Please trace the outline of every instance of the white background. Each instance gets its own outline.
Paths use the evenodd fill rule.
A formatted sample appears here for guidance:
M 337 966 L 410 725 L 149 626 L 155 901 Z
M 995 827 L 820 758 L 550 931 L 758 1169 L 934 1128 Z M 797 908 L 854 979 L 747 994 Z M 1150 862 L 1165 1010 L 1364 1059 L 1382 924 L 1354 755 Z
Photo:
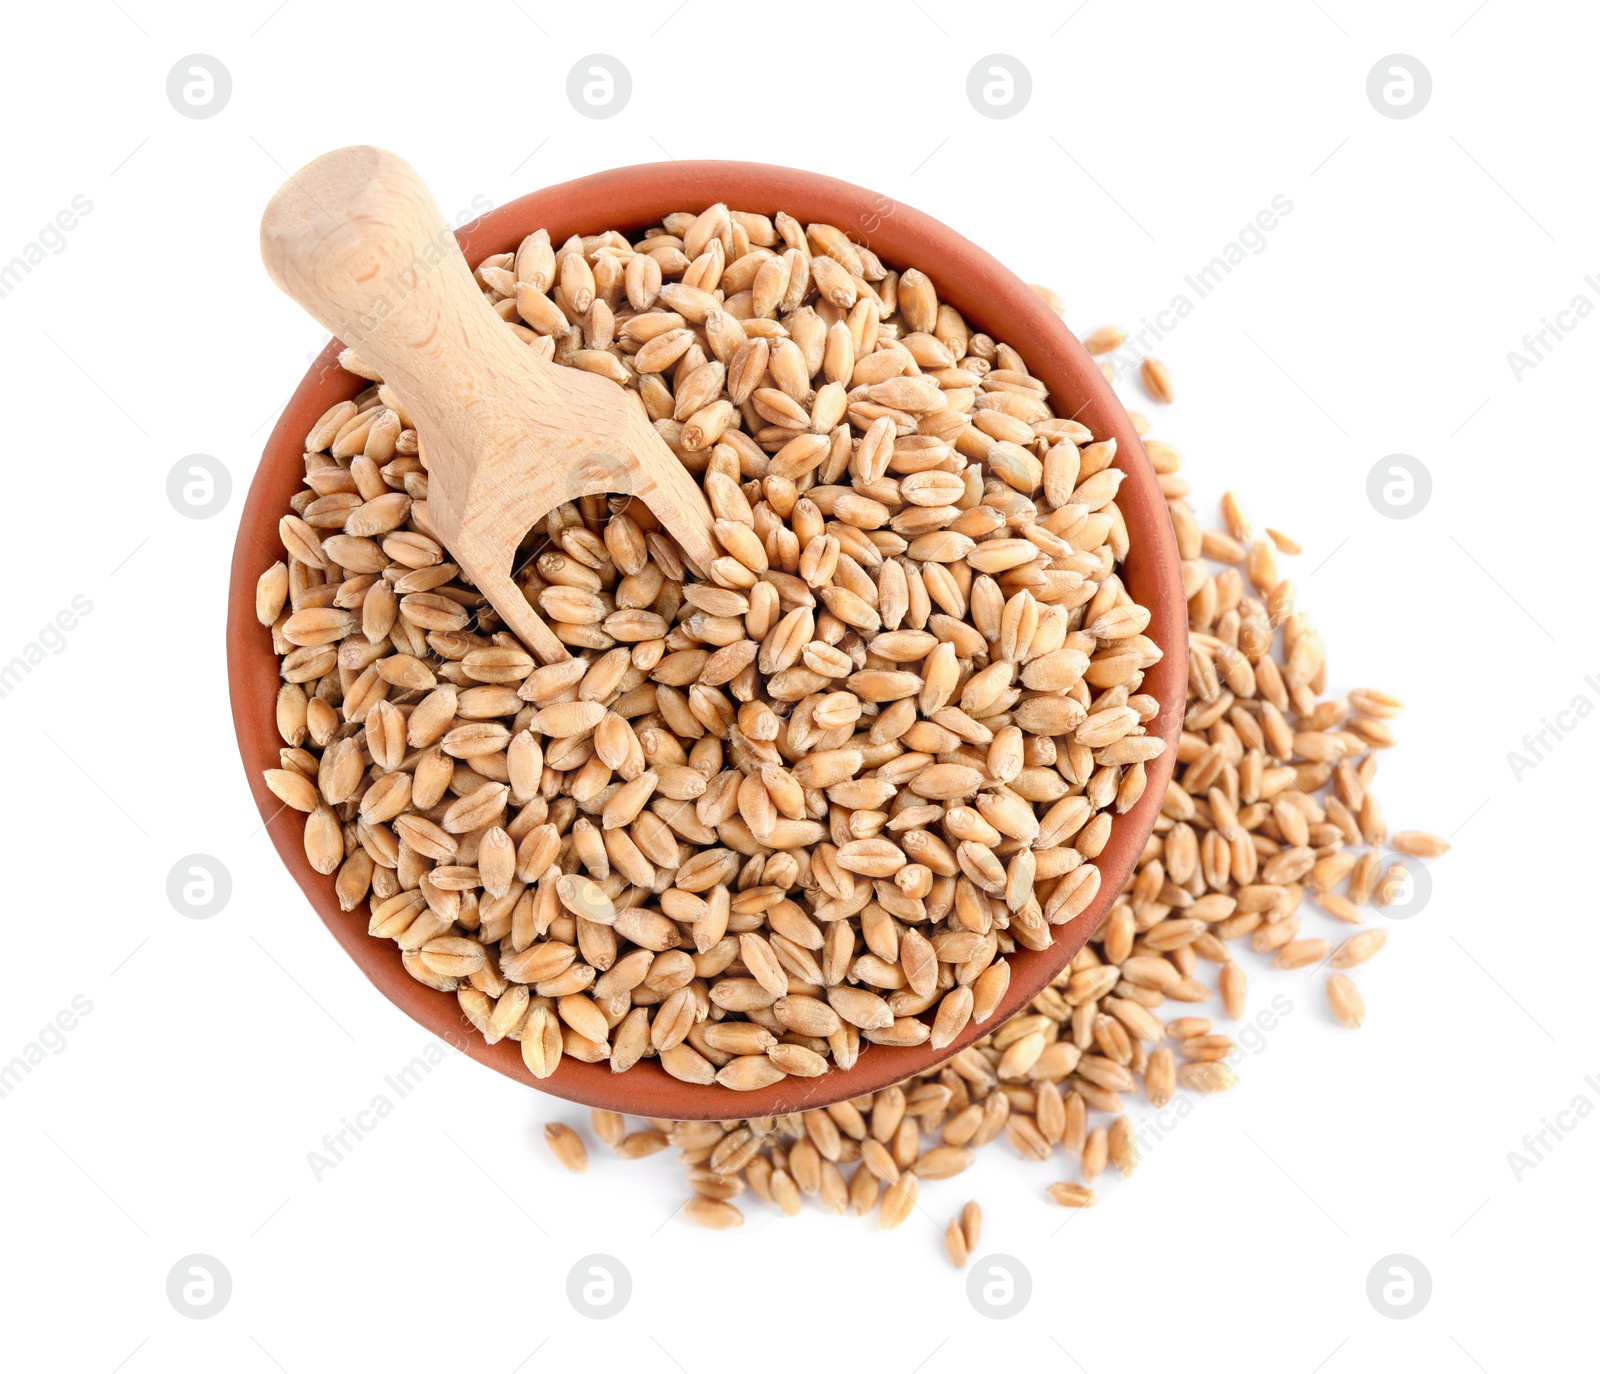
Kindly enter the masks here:
M 618 1360 L 648 1371 L 853 1363 L 894 1374 L 953 1372 L 999 1356 L 1066 1370 L 1524 1370 L 1563 1356 L 1589 1365 L 1600 1122 L 1589 1116 L 1518 1180 L 1506 1155 L 1581 1094 L 1600 1106 L 1600 1052 L 1594 1032 L 1594 776 L 1600 725 L 1590 717 L 1519 782 L 1506 754 L 1579 693 L 1600 704 L 1593 606 L 1595 443 L 1578 401 L 1600 358 L 1600 321 L 1585 321 L 1519 382 L 1506 354 L 1581 291 L 1596 303 L 1593 60 L 1600 24 L 1578 4 L 1176 3 L 725 5 L 443 5 L 82 3 L 7 11 L 0 262 L 82 193 L 94 209 L 0 304 L 9 493 L 0 661 L 20 652 L 79 593 L 94 610 L 1 704 L 7 751 L 8 912 L 0 1062 L 81 995 L 93 1010 L 0 1104 L 5 1172 L 0 1347 L 10 1369 L 311 1371 L 463 1361 L 488 1374 Z M 1206 519 L 1225 487 L 1306 544 L 1292 574 L 1332 651 L 1336 686 L 1380 685 L 1411 704 L 1380 781 L 1390 823 L 1453 835 L 1428 903 L 1358 975 L 1370 1015 L 1358 1034 L 1333 1027 L 1317 975 L 1276 973 L 1251 956 L 1254 1008 L 1281 991 L 1292 1005 L 1227 1097 L 1206 1100 L 1090 1213 L 1062 1213 L 1042 1196 L 1069 1163 L 1022 1164 L 1001 1141 L 894 1234 L 810 1208 L 794 1221 L 752 1203 L 744 1230 L 716 1236 L 670 1218 L 683 1193 L 671 1156 L 563 1174 L 538 1138 L 544 1120 L 585 1116 L 453 1055 L 336 1169 L 315 1180 L 306 1157 L 428 1038 L 370 988 L 316 920 L 260 830 L 230 736 L 222 642 L 227 566 L 243 494 L 274 416 L 322 338 L 259 268 L 256 222 L 284 175 L 328 148 L 375 141 L 412 159 L 449 215 L 601 168 L 670 158 L 745 157 L 830 172 L 931 212 L 1064 297 L 1076 331 L 1151 314 L 1280 193 L 1294 210 L 1160 348 L 1179 394 L 1155 432 L 1181 446 Z M 969 1196 L 985 1205 L 984 1245 L 1031 1271 L 1032 1303 L 1003 1324 L 977 1314 L 937 1232 Z M 1365 497 L 1368 469 L 1395 451 L 1417 456 L 1432 474 L 1432 502 L 1410 520 L 1383 519 Z M 632 102 L 610 120 L 580 118 L 564 95 L 568 68 L 598 50 L 631 69 Z M 620 1317 L 591 1322 L 567 1303 L 567 1270 L 594 1251 L 627 1265 L 634 1297 Z M 1033 99 L 1015 119 L 980 118 L 964 94 L 972 64 L 998 51 L 1028 64 Z M 234 94 L 217 118 L 181 119 L 164 95 L 168 69 L 192 52 L 226 63 Z M 164 895 L 173 862 L 198 851 L 227 866 L 234 895 L 214 919 L 184 920 Z M 223 1261 L 234 1294 L 213 1320 L 186 1320 L 165 1298 L 167 1270 L 196 1251 Z M 1428 66 L 1434 94 L 1415 119 L 1381 118 L 1364 93 L 1369 68 L 1396 51 Z M 183 519 L 166 500 L 168 469 L 201 451 L 231 471 L 233 498 L 215 519 Z M 1369 1268 L 1397 1251 L 1427 1266 L 1432 1302 L 1410 1321 L 1382 1317 L 1365 1295 Z

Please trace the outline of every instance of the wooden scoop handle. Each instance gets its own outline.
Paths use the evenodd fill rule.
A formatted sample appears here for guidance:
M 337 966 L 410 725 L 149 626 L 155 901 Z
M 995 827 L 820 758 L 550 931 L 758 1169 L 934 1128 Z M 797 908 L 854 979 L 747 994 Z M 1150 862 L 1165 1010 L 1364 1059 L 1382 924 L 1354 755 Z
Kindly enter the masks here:
M 428 449 L 431 519 L 454 527 L 462 513 L 483 421 L 496 419 L 482 411 L 484 383 L 510 372 L 520 383 L 529 370 L 511 365 L 517 344 L 484 300 L 428 188 L 412 167 L 398 156 L 373 147 L 349 147 L 321 156 L 290 178 L 269 203 L 261 224 L 262 260 L 275 283 L 378 372 L 404 402 Z
M 428 520 L 462 567 L 522 638 L 546 661 L 567 653 L 510 582 L 515 547 L 538 519 L 566 500 L 600 491 L 633 493 L 647 504 L 702 571 L 717 554 L 710 535 L 711 516 L 699 487 L 631 399 L 606 378 L 547 362 L 509 331 L 484 298 L 424 182 L 408 162 L 379 148 L 351 147 L 322 156 L 291 177 L 269 204 L 261 225 L 262 259 L 275 283 L 374 368 L 395 391 L 423 439 L 429 470 Z
M 455 240 L 425 183 L 403 159 L 375 147 L 350 147 L 321 156 L 290 178 L 269 203 L 261 224 L 262 260 L 275 283 L 337 337 L 357 350 L 392 384 L 426 400 L 442 389 L 477 347 L 496 351 L 495 313 L 485 304 Z

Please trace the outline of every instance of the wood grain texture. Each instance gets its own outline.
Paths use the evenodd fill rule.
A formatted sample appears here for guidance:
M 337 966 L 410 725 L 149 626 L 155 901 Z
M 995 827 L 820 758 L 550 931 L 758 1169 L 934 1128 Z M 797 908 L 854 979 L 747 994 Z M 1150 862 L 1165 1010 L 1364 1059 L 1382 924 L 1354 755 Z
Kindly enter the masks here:
M 646 504 L 702 572 L 718 554 L 711 537 L 712 517 L 698 484 L 628 396 L 609 379 L 545 361 L 514 335 L 488 305 L 426 185 L 406 161 L 381 149 L 355 146 L 324 155 L 290 178 L 269 203 L 261 224 L 262 259 L 275 283 L 379 372 L 398 395 L 421 438 L 428 464 L 427 523 L 513 631 L 546 663 L 570 656 L 513 582 L 515 551 L 531 527 L 561 503 L 599 492 L 632 494 Z

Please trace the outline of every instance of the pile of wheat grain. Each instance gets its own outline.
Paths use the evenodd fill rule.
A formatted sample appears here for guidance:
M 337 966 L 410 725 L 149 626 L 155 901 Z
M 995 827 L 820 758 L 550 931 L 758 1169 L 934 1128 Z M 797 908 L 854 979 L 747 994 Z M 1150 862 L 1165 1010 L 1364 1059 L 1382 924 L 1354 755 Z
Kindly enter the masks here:
M 556 509 L 531 536 L 517 581 L 575 657 L 540 667 L 449 560 L 427 517 L 427 453 L 398 396 L 353 353 L 341 361 L 374 385 L 323 415 L 306 439 L 304 486 L 279 524 L 286 556 L 261 577 L 256 608 L 281 657 L 280 766 L 266 775 L 275 796 L 305 814 L 305 850 L 347 911 L 368 902 L 372 935 L 394 940 L 412 977 L 458 996 L 463 1013 L 491 1043 L 510 1037 L 541 1078 L 568 1056 L 623 1071 L 650 1057 L 679 1080 L 746 1090 L 853 1065 L 866 1045 L 942 1045 L 991 1016 L 1007 988 L 1009 951 L 1042 948 L 1094 899 L 1114 815 L 1136 802 L 1163 741 L 1145 732 L 1159 705 L 1139 687 L 1160 652 L 1116 570 L 1128 550 L 1113 442 L 1053 413 L 1045 389 L 1011 348 L 969 328 L 920 270 L 892 271 L 834 227 L 714 207 L 671 217 L 635 241 L 613 231 L 553 245 L 542 230 L 475 272 L 506 326 L 547 359 L 612 378 L 703 485 L 724 555 L 696 570 L 640 503 L 596 496 Z
M 1406 875 L 1398 865 L 1385 868 L 1380 848 L 1425 859 L 1442 855 L 1449 844 L 1425 832 L 1389 833 L 1371 785 L 1401 703 L 1374 689 L 1326 697 L 1327 652 L 1277 569 L 1277 556 L 1298 554 L 1300 546 L 1277 529 L 1258 537 L 1234 494 L 1222 498 L 1222 529 L 1204 529 L 1191 508 L 1174 447 L 1146 439 L 1177 533 L 1190 609 L 1188 705 L 1176 776 L 1136 872 L 1094 936 L 1064 972 L 1024 1010 L 938 1069 L 875 1094 L 790 1117 L 717 1122 L 650 1121 L 635 1131 L 615 1112 L 592 1113 L 594 1134 L 623 1157 L 638 1158 L 674 1146 L 689 1169 L 685 1217 L 716 1229 L 743 1223 L 737 1200 L 747 1192 L 793 1216 L 807 1195 L 834 1213 L 878 1211 L 881 1226 L 898 1226 L 917 1204 L 920 1181 L 950 1178 L 972 1164 L 976 1149 L 1003 1135 L 1022 1158 L 1048 1164 L 1061 1151 L 1075 1162 L 1080 1178 L 1050 1181 L 1044 1192 L 1063 1207 L 1092 1205 L 1094 1179 L 1109 1165 L 1127 1177 L 1137 1166 L 1136 1132 L 1123 1100 L 1136 1092 L 1162 1108 L 1181 1090 L 1212 1094 L 1235 1086 L 1234 1043 L 1224 1027 L 1244 1015 L 1247 976 L 1234 951 L 1240 941 L 1279 969 L 1325 966 L 1328 1007 L 1340 1026 L 1360 1027 L 1364 1003 L 1349 972 L 1382 949 L 1387 936 L 1364 908 L 1386 904 Z M 971 1201 L 945 1230 L 945 1251 L 960 1266 L 975 1248 L 982 1214 Z M 568 1168 L 587 1168 L 587 1147 L 569 1126 L 551 1125 L 546 1136 Z M 1165 367 L 1141 372 L 1152 398 L 1171 399 Z M 1125 336 L 1109 327 L 1085 340 L 1093 353 L 1110 352 Z M 1302 925 L 1308 905 L 1316 928 Z

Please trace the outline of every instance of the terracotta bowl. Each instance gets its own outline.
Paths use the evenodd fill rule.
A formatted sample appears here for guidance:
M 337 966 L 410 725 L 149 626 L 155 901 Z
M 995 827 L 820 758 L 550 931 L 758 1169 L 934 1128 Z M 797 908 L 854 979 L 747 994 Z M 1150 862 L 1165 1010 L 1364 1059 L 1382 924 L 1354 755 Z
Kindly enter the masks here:
M 367 384 L 337 367 L 338 340 L 330 344 L 307 373 L 270 436 L 246 500 L 232 564 L 227 645 L 233 718 L 248 782 L 275 846 L 318 915 L 371 982 L 409 1017 L 482 1063 L 529 1086 L 577 1102 L 646 1116 L 679 1119 L 752 1117 L 817 1107 L 889 1086 L 958 1052 L 1022 1007 L 1063 969 L 1099 924 L 1130 874 L 1153 828 L 1174 764 L 1185 699 L 1187 615 L 1176 547 L 1160 488 L 1127 414 L 1085 349 L 1025 283 L 985 252 L 931 217 L 877 193 L 823 175 L 751 163 L 702 161 L 638 166 L 609 171 L 534 192 L 484 215 L 456 235 L 469 264 L 516 247 L 525 235 L 543 225 L 557 244 L 570 235 L 648 227 L 672 211 L 699 210 L 721 200 L 737 208 L 836 224 L 892 267 L 919 266 L 974 327 L 1012 345 L 1048 388 L 1054 409 L 1118 444 L 1116 464 L 1126 475 L 1118 496 L 1132 544 L 1122 572 L 1130 594 L 1153 613 L 1148 635 L 1162 647 L 1165 658 L 1147 673 L 1143 689 L 1163 704 L 1152 727 L 1170 746 L 1151 766 L 1142 801 L 1114 821 L 1109 842 L 1097 861 L 1103 876 L 1096 902 L 1072 923 L 1057 927 L 1051 948 L 1013 953 L 1009 990 L 993 1018 L 969 1028 L 946 1049 L 865 1046 L 855 1068 L 748 1092 L 681 1083 L 648 1059 L 623 1074 L 565 1057 L 553 1077 L 537 1081 L 526 1071 L 515 1041 L 490 1046 L 465 1022 L 454 996 L 425 987 L 406 974 L 393 942 L 367 935 L 368 910 L 340 911 L 332 877 L 316 874 L 303 855 L 301 814 L 284 809 L 263 783 L 263 770 L 279 765 L 274 701 L 280 678 L 269 635 L 254 618 L 254 588 L 261 571 L 283 554 L 276 527 L 303 478 L 302 441 L 312 424 L 331 404 L 354 396 Z

